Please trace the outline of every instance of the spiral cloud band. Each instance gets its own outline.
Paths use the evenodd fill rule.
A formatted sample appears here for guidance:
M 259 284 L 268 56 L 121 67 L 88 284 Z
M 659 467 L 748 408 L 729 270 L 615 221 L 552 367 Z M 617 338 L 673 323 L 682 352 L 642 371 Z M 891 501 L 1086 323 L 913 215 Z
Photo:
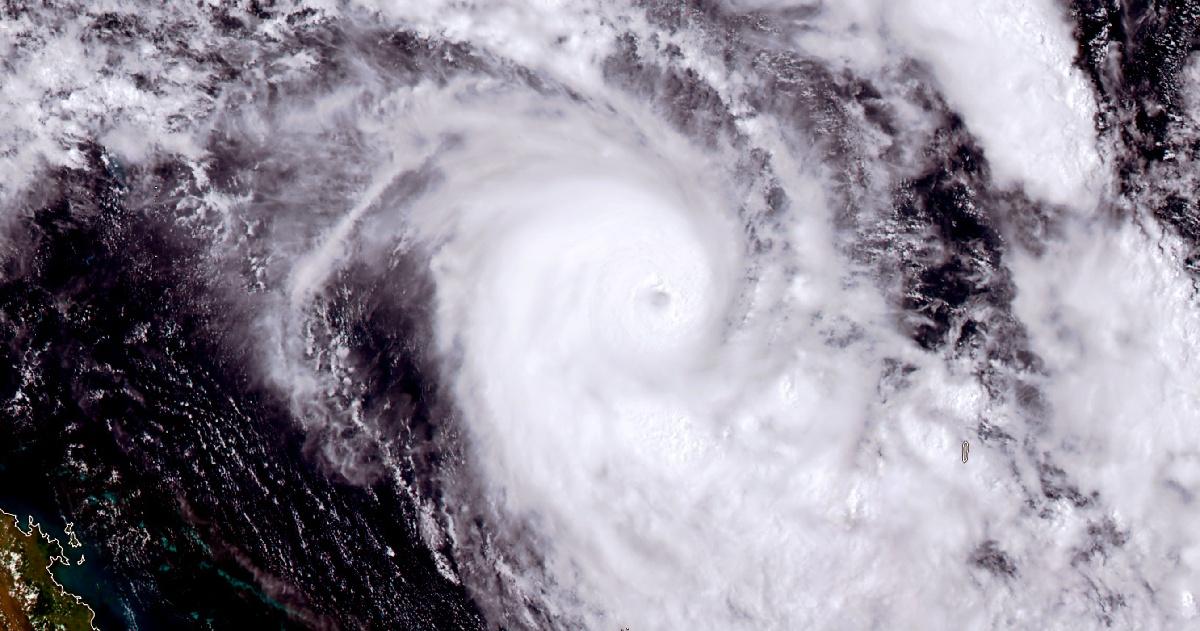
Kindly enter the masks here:
M 1150 13 L 1134 3 L 915 0 L 655 2 L 308 2 L 156 6 L 113 0 L 75 10 L 4 9 L 5 93 L 0 99 L 0 331 L 14 368 L 0 377 L 12 447 L 0 446 L 0 483 L 34 459 L 65 462 L 19 499 L 77 519 L 118 595 L 88 594 L 106 626 L 293 624 L 312 628 L 831 629 L 1185 628 L 1196 621 L 1200 571 L 1199 494 L 1200 246 L 1195 170 L 1200 134 L 1200 18 L 1178 7 Z M 208 578 L 202 591 L 174 572 Z

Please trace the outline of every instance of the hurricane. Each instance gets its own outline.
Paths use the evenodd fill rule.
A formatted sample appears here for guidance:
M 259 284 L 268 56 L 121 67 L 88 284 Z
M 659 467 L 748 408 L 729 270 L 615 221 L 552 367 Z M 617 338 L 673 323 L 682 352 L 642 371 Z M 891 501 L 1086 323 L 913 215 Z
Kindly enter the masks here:
M 0 400 L 0 508 L 66 531 L 73 542 L 49 571 L 93 613 L 92 628 L 666 629 L 1182 629 L 1198 616 L 1200 421 L 1200 221 L 1195 164 L 1200 129 L 1200 11 L 1195 2 L 778 0 L 680 2 L 312 0 L 172 3 L 107 0 L 97 3 L 9 3 L 0 10 Z

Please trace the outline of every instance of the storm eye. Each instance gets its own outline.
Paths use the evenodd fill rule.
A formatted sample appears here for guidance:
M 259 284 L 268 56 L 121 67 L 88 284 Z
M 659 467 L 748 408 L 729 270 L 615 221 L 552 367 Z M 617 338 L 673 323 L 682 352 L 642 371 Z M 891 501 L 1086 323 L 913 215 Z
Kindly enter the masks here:
M 655 309 L 663 310 L 670 306 L 672 299 L 672 295 L 664 288 L 660 287 L 656 287 L 645 291 L 646 299 L 649 305 Z

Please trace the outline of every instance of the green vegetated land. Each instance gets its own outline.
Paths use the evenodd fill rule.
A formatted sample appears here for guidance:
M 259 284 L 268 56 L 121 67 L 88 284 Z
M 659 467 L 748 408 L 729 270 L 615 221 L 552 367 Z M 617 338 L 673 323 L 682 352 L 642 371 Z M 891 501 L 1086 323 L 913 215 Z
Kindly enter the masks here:
M 39 527 L 33 525 L 28 532 L 21 530 L 16 516 L 0 510 L 0 628 L 5 631 L 46 630 L 92 630 L 93 611 L 76 596 L 67 592 L 57 584 L 49 570 L 52 563 L 66 563 L 67 559 L 60 543 L 44 535 Z

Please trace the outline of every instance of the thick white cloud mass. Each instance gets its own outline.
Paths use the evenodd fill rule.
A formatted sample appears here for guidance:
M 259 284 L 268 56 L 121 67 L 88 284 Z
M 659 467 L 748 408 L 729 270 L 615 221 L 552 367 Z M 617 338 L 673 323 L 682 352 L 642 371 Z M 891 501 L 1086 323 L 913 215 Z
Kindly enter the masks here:
M 1094 207 L 1106 181 L 1095 136 L 1096 101 L 1083 73 L 1075 64 L 1076 45 L 1064 6 L 1040 0 L 961 2 L 938 0 L 853 0 L 849 2 L 772 3 L 765 6 L 810 6 L 818 10 L 817 29 L 798 33 L 796 42 L 814 55 L 827 56 L 869 74 L 904 57 L 926 66 L 939 90 L 983 146 L 999 185 L 1023 187 L 1031 196 L 1086 212 Z
M 1052 0 L 978 1 L 729 2 L 682 19 L 634 4 L 562 2 L 313 3 L 314 14 L 356 25 L 355 46 L 372 46 L 367 24 L 411 31 L 430 53 L 409 74 L 346 47 L 339 77 L 323 76 L 317 53 L 264 44 L 251 70 L 302 96 L 197 91 L 207 70 L 148 43 L 109 47 L 123 72 L 105 76 L 94 57 L 70 48 L 72 19 L 40 45 L 13 52 L 0 105 L 4 195 L 16 195 L 37 164 L 71 164 L 71 139 L 87 130 L 130 165 L 164 152 L 190 161 L 200 185 L 173 212 L 212 232 L 214 256 L 246 263 L 262 313 L 255 345 L 271 384 L 287 393 L 306 428 L 351 427 L 387 447 L 385 465 L 404 460 L 385 423 L 352 396 L 351 336 L 317 331 L 336 278 L 358 262 L 402 296 L 414 273 L 430 280 L 427 351 L 434 357 L 461 458 L 436 475 L 437 494 L 412 489 L 427 513 L 421 527 L 446 575 L 464 584 L 494 624 L 605 629 L 821 629 L 1182 628 L 1196 617 L 1200 574 L 1200 433 L 1200 313 L 1185 244 L 1144 210 L 1114 196 L 1106 140 L 1095 133 L 1096 96 L 1080 68 L 1068 14 Z M 294 187 L 265 202 L 204 187 L 212 167 L 206 143 L 233 130 L 264 147 L 260 164 L 287 163 Z M 944 316 L 955 312 L 942 342 L 925 344 L 912 332 Z M 163 88 L 152 95 L 127 92 L 133 71 L 160 77 Z M 326 457 L 352 470 L 354 448 L 327 437 Z M 258 25 L 264 42 L 284 42 L 289 23 L 279 18 Z M 940 269 L 960 271 L 927 301 Z M 953 203 L 965 208 L 955 223 L 937 218 Z M 26 17 L 6 25 L 9 32 L 36 30 Z M 986 228 L 952 239 L 969 218 Z M 71 96 L 51 105 L 37 95 L 64 90 Z M 327 191 L 321 173 L 341 178 L 337 191 Z

